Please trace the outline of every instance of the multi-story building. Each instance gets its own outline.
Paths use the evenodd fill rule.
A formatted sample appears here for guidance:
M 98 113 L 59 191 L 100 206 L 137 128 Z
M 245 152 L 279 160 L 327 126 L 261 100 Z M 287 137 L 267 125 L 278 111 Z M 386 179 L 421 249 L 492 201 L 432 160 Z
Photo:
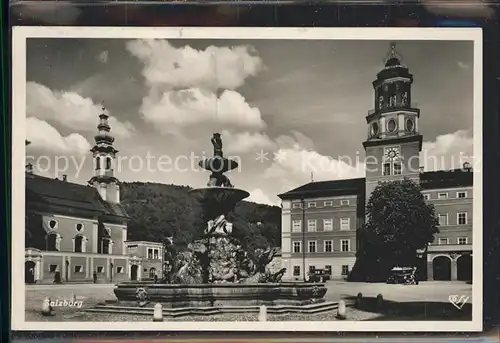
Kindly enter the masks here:
M 366 153 L 366 178 L 316 182 L 311 182 L 279 195 L 282 200 L 282 264 L 287 270 L 286 279 L 304 279 L 313 269 L 329 269 L 333 278 L 348 275 L 356 260 L 356 252 L 361 246 L 356 233 L 364 223 L 366 203 L 379 182 L 409 179 L 421 184 L 425 200 L 434 204 L 439 223 L 440 232 L 429 246 L 426 254 L 427 268 L 421 267 L 420 273 L 424 278 L 438 280 L 470 280 L 472 276 L 472 193 L 473 176 L 472 169 L 467 166 L 455 170 L 424 172 L 420 165 L 423 136 L 419 131 L 420 110 L 411 103 L 411 87 L 413 83 L 413 74 L 403 65 L 393 46 L 384 66 L 373 83 L 375 94 L 375 109 L 369 111 L 366 117 L 367 129 L 367 139 L 362 143 Z
M 120 202 L 119 182 L 114 173 L 115 158 L 117 151 L 113 146 L 114 138 L 111 134 L 107 115 L 103 113 L 99 116 L 98 133 L 95 137 L 95 145 L 92 150 L 95 169 L 94 175 L 86 185 L 69 182 L 64 174 L 62 179 L 47 178 L 35 174 L 31 165 L 27 165 L 26 176 L 25 266 L 25 283 L 78 282 L 116 282 L 131 279 L 141 279 L 141 273 L 136 271 L 146 255 L 137 254 L 134 259 L 129 256 L 127 245 L 127 224 L 128 216 Z M 155 246 L 160 243 L 150 243 Z
M 135 280 L 154 279 L 156 275 L 159 279 L 161 276 L 161 267 L 163 263 L 162 259 L 163 255 L 163 243 L 146 241 L 126 241 L 127 249 L 127 254 L 130 258 L 131 264 L 131 272 L 130 279 Z

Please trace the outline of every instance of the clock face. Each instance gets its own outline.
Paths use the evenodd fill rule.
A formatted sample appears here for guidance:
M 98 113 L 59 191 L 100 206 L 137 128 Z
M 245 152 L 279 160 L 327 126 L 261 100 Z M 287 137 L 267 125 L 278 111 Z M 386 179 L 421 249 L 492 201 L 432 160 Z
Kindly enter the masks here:
M 390 160 L 392 160 L 397 158 L 400 156 L 400 152 L 398 147 L 389 147 L 385 149 L 385 156 Z
M 413 120 L 414 119 L 407 119 L 406 124 L 406 128 L 408 132 L 414 132 L 415 130 L 415 124 Z
M 390 119 L 387 123 L 387 130 L 392 133 L 393 132 L 395 131 L 397 127 L 396 122 L 394 119 Z
M 370 128 L 370 132 L 371 136 L 376 136 L 379 132 L 379 126 L 377 122 L 375 122 L 371 124 Z

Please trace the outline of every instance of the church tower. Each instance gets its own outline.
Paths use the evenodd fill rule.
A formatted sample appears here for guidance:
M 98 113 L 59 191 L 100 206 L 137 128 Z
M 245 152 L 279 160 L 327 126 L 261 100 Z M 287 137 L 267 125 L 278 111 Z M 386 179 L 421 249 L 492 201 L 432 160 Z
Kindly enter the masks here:
M 385 61 L 385 66 L 377 75 L 377 79 L 373 83 L 375 97 L 374 102 L 374 110 L 370 110 L 366 118 L 368 127 L 367 138 L 363 143 L 366 154 L 366 201 L 368 201 L 371 194 L 379 182 L 407 179 L 419 182 L 419 156 L 422 146 L 422 135 L 419 134 L 418 125 L 420 110 L 412 106 L 411 99 L 411 88 L 413 81 L 413 76 L 407 67 L 401 63 L 401 58 L 395 49 L 395 44 L 391 44 L 391 48 Z
M 96 188 L 103 199 L 111 203 L 120 203 L 119 181 L 114 175 L 114 168 L 116 161 L 116 154 L 118 151 L 113 147 L 114 138 L 110 133 L 111 128 L 108 122 L 109 116 L 105 113 L 105 109 L 102 107 L 102 112 L 99 116 L 99 122 L 97 126 L 98 133 L 95 137 L 95 144 L 91 151 L 93 153 L 94 167 L 94 176 L 89 180 L 89 184 Z

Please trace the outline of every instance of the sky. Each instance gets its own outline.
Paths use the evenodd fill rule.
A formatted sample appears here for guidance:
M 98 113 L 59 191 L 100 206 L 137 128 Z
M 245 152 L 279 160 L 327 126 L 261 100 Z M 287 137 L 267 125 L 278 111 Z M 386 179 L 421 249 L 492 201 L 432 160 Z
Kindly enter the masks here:
M 70 182 L 86 183 L 93 173 L 91 149 L 97 129 L 98 116 L 104 107 L 108 115 L 119 158 L 114 172 L 121 181 L 139 181 L 204 187 L 210 174 L 196 166 L 199 160 L 212 154 L 211 136 L 215 132 L 221 132 L 225 155 L 234 157 L 240 164 L 238 169 L 227 174 L 235 186 L 250 191 L 250 201 L 271 204 L 280 204 L 277 195 L 311 181 L 343 179 L 364 176 L 364 151 L 362 143 L 367 137 L 368 130 L 365 117 L 374 104 L 373 80 L 382 68 L 390 46 L 389 41 L 279 40 L 193 40 L 63 39 L 31 39 L 27 40 L 26 106 L 27 138 L 32 143 L 27 148 L 27 159 L 34 164 L 36 174 L 55 177 L 66 174 Z M 453 41 L 396 41 L 396 49 L 414 77 L 412 100 L 421 111 L 419 130 L 424 137 L 421 165 L 427 170 L 456 168 L 472 158 L 473 94 L 473 46 L 471 42 Z

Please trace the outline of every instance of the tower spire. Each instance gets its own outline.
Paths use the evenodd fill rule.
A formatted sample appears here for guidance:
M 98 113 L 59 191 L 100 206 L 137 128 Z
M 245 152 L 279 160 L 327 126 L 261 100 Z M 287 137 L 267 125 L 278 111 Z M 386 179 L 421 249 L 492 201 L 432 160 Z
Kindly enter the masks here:
M 385 66 L 388 67 L 400 66 L 402 57 L 400 53 L 396 50 L 396 42 L 391 42 L 389 52 L 388 52 L 384 61 Z
M 93 177 L 89 180 L 89 184 L 93 186 L 97 189 L 104 200 L 115 203 L 119 203 L 119 190 L 118 181 L 114 175 L 114 169 L 116 154 L 118 152 L 113 145 L 115 139 L 110 132 L 112 131 L 108 121 L 109 116 L 104 106 L 103 108 L 102 106 L 97 127 L 98 132 L 94 138 L 95 144 L 91 151 L 93 154 L 94 164 L 95 168 Z

